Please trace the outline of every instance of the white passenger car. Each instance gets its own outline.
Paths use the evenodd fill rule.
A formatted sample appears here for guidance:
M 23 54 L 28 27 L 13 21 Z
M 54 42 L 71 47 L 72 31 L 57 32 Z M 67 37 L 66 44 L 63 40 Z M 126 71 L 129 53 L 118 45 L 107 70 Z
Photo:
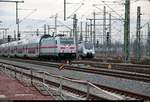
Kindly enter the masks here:
M 0 45 L 0 55 L 12 57 L 26 57 L 33 58 L 44 57 L 49 58 L 66 59 L 72 59 L 76 58 L 76 48 L 75 43 L 73 38 L 59 37 L 61 36 L 56 37 L 52 37 L 49 35 L 44 35 L 40 36 L 34 36 L 31 38 L 27 38 L 22 40 L 16 41 L 11 42 L 3 44 Z
M 10 50 L 9 55 L 11 57 L 12 57 L 16 56 L 17 52 L 17 42 L 16 41 L 14 42 L 9 43 Z

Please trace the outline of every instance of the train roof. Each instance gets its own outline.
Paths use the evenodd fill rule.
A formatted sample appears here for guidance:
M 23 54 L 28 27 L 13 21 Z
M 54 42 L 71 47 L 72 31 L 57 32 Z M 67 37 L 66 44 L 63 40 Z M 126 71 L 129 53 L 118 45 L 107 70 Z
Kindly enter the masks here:
M 7 46 L 8 45 L 13 46 L 18 45 L 22 45 L 30 43 L 40 43 L 41 40 L 47 38 L 52 38 L 56 40 L 60 39 L 61 38 L 73 38 L 73 37 L 59 36 L 53 37 L 49 35 L 41 35 L 37 36 L 34 36 L 27 38 L 17 41 L 9 42 L 10 43 L 1 44 L 0 46 Z
M 0 45 L 2 47 L 4 47 L 8 45 L 8 43 L 4 43 Z
M 10 42 L 9 45 L 12 46 L 13 46 L 17 45 L 17 41 L 12 41 L 14 42 Z
M 23 45 L 28 44 L 29 41 L 27 39 L 23 39 L 18 41 L 14 44 L 18 43 L 16 44 L 20 45 Z
M 50 37 L 50 35 L 40 35 L 38 36 L 33 36 L 27 39 L 28 41 L 29 39 L 29 43 L 40 43 L 40 41 L 44 38 Z
M 69 39 L 74 37 L 72 37 L 60 36 L 51 36 L 49 37 L 48 37 L 44 39 L 41 40 L 45 40 L 50 39 L 56 40 L 60 40 L 61 38 L 64 39 L 62 38 Z
M 67 39 L 73 38 L 74 37 L 69 37 L 65 36 L 61 37 L 62 36 L 56 36 L 55 39 L 62 39 L 60 38 L 64 39 L 62 38 Z
M 6 44 L 1 44 L 0 47 L 3 47 L 7 44 L 5 43 Z

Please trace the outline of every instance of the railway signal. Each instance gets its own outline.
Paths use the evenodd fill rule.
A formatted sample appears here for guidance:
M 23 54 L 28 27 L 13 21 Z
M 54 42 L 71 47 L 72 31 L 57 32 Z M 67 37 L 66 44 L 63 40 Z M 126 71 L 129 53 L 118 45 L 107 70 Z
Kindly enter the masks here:
M 11 36 L 9 34 L 8 36 L 8 42 L 12 41 L 11 40 Z

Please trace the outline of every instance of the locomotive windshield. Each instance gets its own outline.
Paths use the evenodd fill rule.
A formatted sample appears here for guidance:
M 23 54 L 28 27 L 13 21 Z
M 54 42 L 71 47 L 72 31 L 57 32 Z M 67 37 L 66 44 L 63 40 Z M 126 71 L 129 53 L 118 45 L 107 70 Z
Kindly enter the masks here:
M 93 44 L 89 42 L 85 42 L 84 45 L 86 49 L 92 49 L 93 48 Z
M 74 39 L 72 38 L 60 38 L 60 44 L 65 44 L 63 45 L 70 44 L 74 44 Z

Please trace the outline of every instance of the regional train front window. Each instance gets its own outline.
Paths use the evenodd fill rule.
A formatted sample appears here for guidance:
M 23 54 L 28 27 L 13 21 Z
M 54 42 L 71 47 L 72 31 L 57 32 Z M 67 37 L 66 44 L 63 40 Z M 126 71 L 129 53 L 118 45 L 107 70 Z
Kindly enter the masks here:
M 84 44 L 86 49 L 92 49 L 93 48 L 93 44 L 91 43 L 85 42 Z
M 70 44 L 74 44 L 74 39 L 72 38 L 61 38 L 60 40 L 60 44 L 64 44 L 65 45 Z

